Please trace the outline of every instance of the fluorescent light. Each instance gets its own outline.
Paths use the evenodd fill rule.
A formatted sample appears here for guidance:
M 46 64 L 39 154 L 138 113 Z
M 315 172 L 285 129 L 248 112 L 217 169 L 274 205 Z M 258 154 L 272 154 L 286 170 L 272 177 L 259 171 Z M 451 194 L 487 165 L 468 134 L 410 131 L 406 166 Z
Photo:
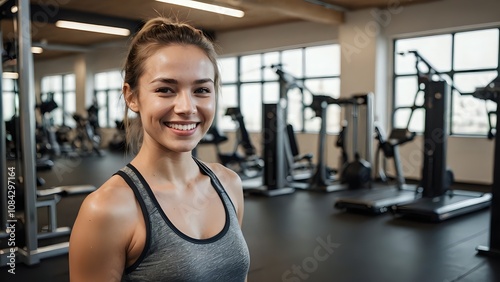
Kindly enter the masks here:
M 11 12 L 14 14 L 18 12 L 18 7 L 16 6 L 12 6 L 11 8 Z
M 3 78 L 8 79 L 18 79 L 19 76 L 17 72 L 3 72 Z
M 84 23 L 68 21 L 60 20 L 55 23 L 56 27 L 65 28 L 79 30 L 93 32 L 109 34 L 122 36 L 126 36 L 130 35 L 130 30 L 123 28 L 114 27 L 99 25 Z
M 157 1 L 166 3 L 171 4 L 183 6 L 191 8 L 198 9 L 211 12 L 225 15 L 240 18 L 244 16 L 244 12 L 240 10 L 229 8 L 224 7 L 220 6 L 196 1 L 184 0 L 155 0 Z
M 40 47 L 35 46 L 31 47 L 31 52 L 35 54 L 38 54 L 43 53 L 43 48 L 41 47 Z

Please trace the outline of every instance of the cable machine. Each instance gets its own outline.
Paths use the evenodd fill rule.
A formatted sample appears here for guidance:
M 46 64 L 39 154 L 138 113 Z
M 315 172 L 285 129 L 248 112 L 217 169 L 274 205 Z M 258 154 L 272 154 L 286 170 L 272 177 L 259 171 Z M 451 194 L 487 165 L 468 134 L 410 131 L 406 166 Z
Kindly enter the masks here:
M 33 68 L 33 60 L 31 52 L 30 15 L 30 8 L 28 0 L 18 0 L 18 33 L 19 47 L 18 51 L 19 95 L 20 122 L 21 126 L 20 130 L 21 140 L 20 144 L 22 152 L 21 156 L 21 171 L 13 170 L 13 174 L 23 174 L 23 182 L 15 185 L 23 185 L 25 195 L 24 199 L 17 199 L 18 202 L 24 200 L 25 218 L 26 223 L 24 226 L 26 238 L 25 239 L 25 248 L 16 248 L 16 259 L 24 262 L 29 265 L 36 264 L 44 254 L 56 252 L 62 248 L 47 250 L 42 250 L 38 249 L 37 232 L 36 185 L 35 153 L 33 144 L 35 144 L 34 132 L 35 128 L 35 118 L 34 114 L 35 102 L 35 98 Z M 11 234 L 21 223 L 10 217 L 6 223 L 10 226 L 7 233 Z M 7 253 L 3 252 L 0 254 L 7 262 L 12 260 L 8 257 L 12 252 Z M 18 233 L 15 238 L 20 241 L 22 233 Z M 7 187 L 15 187 L 16 190 L 20 188 L 13 185 Z
M 258 194 L 270 197 L 289 194 L 296 192 L 294 188 L 289 186 L 286 173 L 286 150 L 285 145 L 286 123 L 287 94 L 289 89 L 295 86 L 294 79 L 292 78 L 282 70 L 280 65 L 272 65 L 279 77 L 279 88 L 280 94 L 278 103 L 274 104 L 264 104 L 262 110 L 262 157 L 264 161 L 263 181 L 262 186 L 255 188 L 249 188 L 244 191 L 253 194 Z
M 96 188 L 91 185 L 79 185 L 54 187 L 37 191 L 35 137 L 35 108 L 34 71 L 33 56 L 31 52 L 30 5 L 29 0 L 17 0 L 18 9 L 17 18 L 14 24 L 16 25 L 18 45 L 17 52 L 17 66 L 19 77 L 19 139 L 15 165 L 7 166 L 6 157 L 5 130 L 3 116 L 3 102 L 0 102 L 0 128 L 1 134 L 0 148 L 1 160 L 0 164 L 1 174 L 1 192 L 0 199 L 1 205 L 0 218 L 1 222 L 0 235 L 0 242 L 2 247 L 8 247 L 0 250 L 0 266 L 8 265 L 12 267 L 19 262 L 29 265 L 37 264 L 44 258 L 60 255 L 67 254 L 69 246 L 68 240 L 59 243 L 43 242 L 43 246 L 39 246 L 39 241 L 52 238 L 70 235 L 70 227 L 57 227 L 56 205 L 60 200 L 62 195 L 66 195 L 93 192 Z M 47 208 L 49 223 L 46 230 L 39 232 L 38 227 L 38 208 Z
M 374 131 L 373 115 L 373 93 L 368 93 L 354 95 L 349 98 L 340 98 L 336 99 L 329 96 L 319 95 L 313 95 L 313 101 L 310 107 L 315 111 L 316 116 L 321 118 L 321 122 L 318 140 L 318 163 L 314 175 L 310 180 L 307 188 L 314 191 L 331 192 L 349 189 L 358 189 L 367 185 L 371 185 L 372 173 L 371 167 L 373 162 L 373 140 L 372 136 Z M 349 162 L 346 151 L 345 144 L 341 145 L 344 154 L 342 168 L 341 166 L 335 178 L 328 177 L 325 157 L 326 147 L 326 138 L 327 108 L 331 105 L 337 105 L 343 107 L 346 111 L 345 115 L 348 120 L 348 126 L 352 128 L 350 135 L 352 138 L 352 147 L 354 160 Z M 364 129 L 365 141 L 365 148 L 364 153 L 366 160 L 361 159 L 358 146 L 358 128 Z M 358 126 L 358 120 L 361 115 L 359 109 L 362 105 L 366 110 L 362 126 Z M 344 129 L 337 142 L 345 143 L 344 136 L 350 134 Z
M 393 206 L 392 210 L 395 214 L 424 220 L 437 222 L 488 207 L 491 201 L 491 194 L 456 190 L 451 190 L 450 186 L 453 180 L 452 173 L 447 169 L 446 160 L 447 137 L 449 122 L 449 112 L 450 86 L 428 62 L 416 51 L 410 51 L 416 58 L 419 83 L 424 85 L 425 125 L 422 177 L 420 185 L 421 191 L 421 197 L 412 202 Z M 422 62 L 428 69 L 427 73 L 422 73 L 417 66 Z M 433 76 L 438 76 L 440 80 L 433 80 Z

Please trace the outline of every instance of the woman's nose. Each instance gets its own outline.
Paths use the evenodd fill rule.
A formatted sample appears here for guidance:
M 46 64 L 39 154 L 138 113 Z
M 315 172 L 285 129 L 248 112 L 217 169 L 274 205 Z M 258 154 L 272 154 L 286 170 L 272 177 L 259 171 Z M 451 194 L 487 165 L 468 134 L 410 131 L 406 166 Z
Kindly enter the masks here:
M 177 95 L 175 102 L 175 107 L 174 109 L 177 114 L 192 114 L 196 112 L 196 104 L 190 92 L 184 91 L 183 91 Z

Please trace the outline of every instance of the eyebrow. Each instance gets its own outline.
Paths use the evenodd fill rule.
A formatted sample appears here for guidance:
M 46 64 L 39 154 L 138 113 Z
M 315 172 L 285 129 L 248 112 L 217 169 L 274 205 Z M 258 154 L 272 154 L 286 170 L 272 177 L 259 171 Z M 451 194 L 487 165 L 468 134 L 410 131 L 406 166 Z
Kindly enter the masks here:
M 152 83 L 155 82 L 161 82 L 171 84 L 179 84 L 179 83 L 176 79 L 166 78 L 157 78 L 152 81 Z M 198 79 L 194 81 L 194 84 L 198 84 L 211 83 L 209 82 L 213 83 L 215 82 L 211 79 L 209 78 L 205 78 L 201 79 Z

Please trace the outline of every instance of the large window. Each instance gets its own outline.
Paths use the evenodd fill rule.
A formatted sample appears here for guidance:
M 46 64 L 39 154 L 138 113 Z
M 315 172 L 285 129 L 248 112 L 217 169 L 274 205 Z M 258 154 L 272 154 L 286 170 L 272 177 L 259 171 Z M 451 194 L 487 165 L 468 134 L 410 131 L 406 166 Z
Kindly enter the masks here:
M 15 79 L 3 78 L 2 85 L 3 119 L 5 121 L 11 120 L 13 116 L 18 114 L 17 107 L 18 109 L 18 97 L 17 80 Z
M 493 102 L 481 100 L 471 96 L 477 87 L 483 87 L 498 75 L 500 70 L 499 61 L 499 28 L 460 32 L 413 38 L 397 39 L 394 43 L 394 106 L 395 110 L 393 123 L 395 127 L 406 127 L 411 111 L 407 109 L 397 109 L 401 107 L 407 107 L 414 104 L 423 105 L 423 93 L 419 93 L 418 89 L 416 61 L 414 54 L 407 52 L 415 50 L 441 75 L 453 85 L 451 97 L 450 120 L 450 134 L 475 135 L 484 135 L 489 131 L 488 112 L 493 111 L 496 106 Z M 424 108 L 414 111 L 409 130 L 420 132 L 424 131 Z M 419 66 L 422 71 L 426 71 L 425 67 Z
M 224 115 L 228 107 L 240 107 L 248 131 L 261 131 L 262 121 L 262 104 L 277 103 L 280 95 L 279 77 L 276 72 L 277 65 L 286 73 L 294 77 L 299 84 L 305 85 L 306 90 L 297 88 L 290 89 L 287 93 L 288 102 L 287 107 L 287 122 L 293 125 L 295 130 L 317 132 L 320 124 L 319 118 L 315 118 L 312 110 L 308 108 L 312 100 L 312 95 L 320 94 L 335 97 L 340 97 L 340 49 L 338 44 L 325 45 L 270 52 L 218 59 L 222 78 L 222 92 L 218 101 L 217 125 L 223 130 L 233 130 L 236 126 L 230 117 Z M 328 132 L 338 132 L 339 116 L 339 111 L 333 111 L 329 114 L 328 127 Z
M 124 111 L 124 101 L 121 94 L 122 93 L 123 77 L 121 71 L 111 71 L 109 72 L 103 72 L 95 74 L 94 81 L 94 97 L 97 102 L 99 110 L 98 115 L 100 127 L 116 127 L 116 121 L 123 121 Z
M 42 78 L 41 83 L 41 101 L 47 101 L 47 99 L 53 98 L 58 107 L 51 112 L 51 116 L 53 125 L 64 125 L 74 127 L 75 125 L 72 115 L 76 110 L 75 78 L 75 74 L 65 74 L 61 75 L 47 76 Z

